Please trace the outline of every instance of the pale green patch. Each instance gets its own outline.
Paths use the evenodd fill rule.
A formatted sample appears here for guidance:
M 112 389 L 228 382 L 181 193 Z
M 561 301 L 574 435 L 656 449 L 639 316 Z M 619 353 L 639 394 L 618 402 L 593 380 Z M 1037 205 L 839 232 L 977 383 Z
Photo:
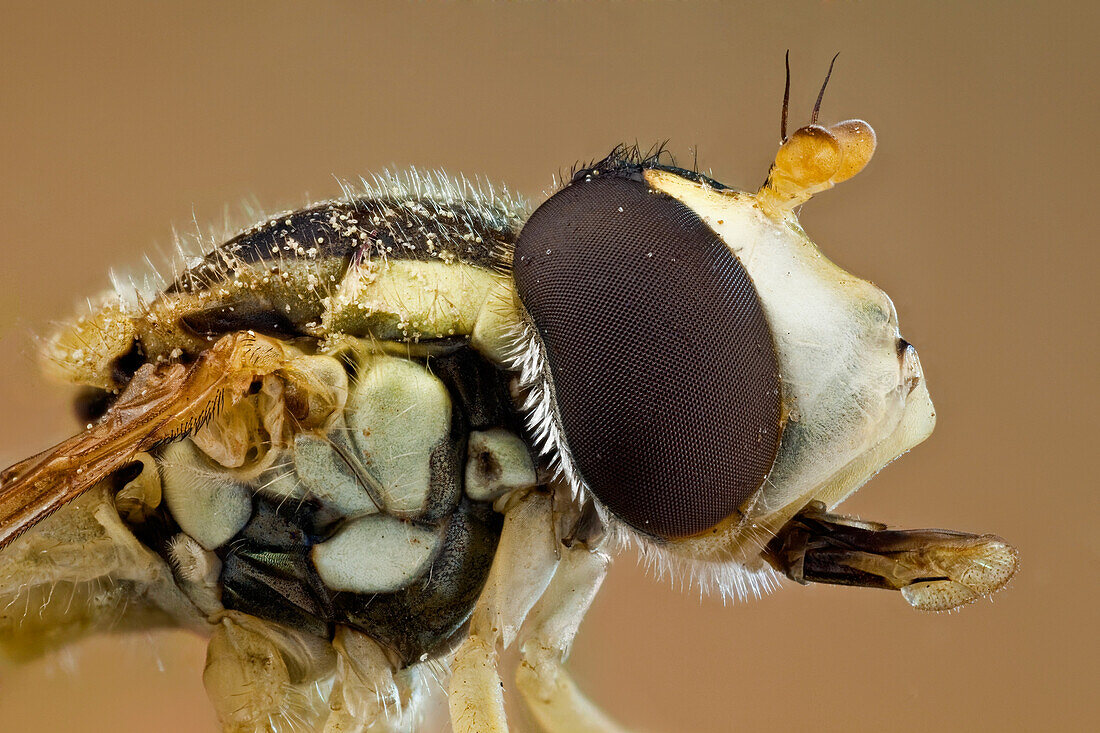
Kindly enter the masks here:
M 246 486 L 227 478 L 224 472 L 212 466 L 189 439 L 166 446 L 162 455 L 161 471 L 165 499 L 172 514 L 182 530 L 198 542 L 204 549 L 213 550 L 226 543 L 244 527 L 251 515 L 252 509 L 251 492 Z
M 431 456 L 433 449 L 448 439 L 451 423 L 451 399 L 445 386 L 422 366 L 414 362 L 392 357 L 373 357 L 364 363 L 365 372 L 349 397 L 347 412 L 347 422 L 352 440 L 359 450 L 364 469 L 377 479 L 387 510 L 413 514 L 424 510 L 431 487 Z
M 441 538 L 436 533 L 385 515 L 374 515 L 354 520 L 341 529 L 333 538 L 314 547 L 312 553 L 314 564 L 323 582 L 332 590 L 362 593 L 392 592 L 406 586 L 426 571 L 437 550 Z

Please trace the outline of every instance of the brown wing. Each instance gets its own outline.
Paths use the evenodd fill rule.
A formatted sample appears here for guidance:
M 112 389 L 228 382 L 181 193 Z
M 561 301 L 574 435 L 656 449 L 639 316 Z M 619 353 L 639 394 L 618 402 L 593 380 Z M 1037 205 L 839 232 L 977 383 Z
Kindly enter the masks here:
M 190 434 L 214 416 L 246 394 L 254 378 L 271 373 L 286 361 L 286 351 L 277 340 L 245 332 L 226 334 L 188 366 L 180 364 L 144 365 L 103 418 L 86 430 L 44 452 L 20 462 L 0 473 L 0 550 L 33 525 L 95 485 L 134 458 L 137 453 Z

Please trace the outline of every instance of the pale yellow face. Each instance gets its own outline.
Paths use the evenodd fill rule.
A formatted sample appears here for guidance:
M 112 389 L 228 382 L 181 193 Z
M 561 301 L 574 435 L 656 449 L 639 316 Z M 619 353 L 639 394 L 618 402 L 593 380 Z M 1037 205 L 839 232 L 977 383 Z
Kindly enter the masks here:
M 889 462 L 925 439 L 933 430 L 935 415 L 915 349 L 900 338 L 895 308 L 886 294 L 869 282 L 853 276 L 828 260 L 804 233 L 792 209 L 767 206 L 766 193 L 753 194 L 713 188 L 664 170 L 646 171 L 647 183 L 685 203 L 722 237 L 747 270 L 757 290 L 774 335 L 781 373 L 786 426 L 776 462 L 765 485 L 743 508 L 742 517 L 725 532 L 693 542 L 692 554 L 720 550 L 702 545 L 723 545 L 720 555 L 729 552 L 730 544 L 754 546 L 814 499 L 833 508 Z M 733 554 L 752 564 L 740 549 Z

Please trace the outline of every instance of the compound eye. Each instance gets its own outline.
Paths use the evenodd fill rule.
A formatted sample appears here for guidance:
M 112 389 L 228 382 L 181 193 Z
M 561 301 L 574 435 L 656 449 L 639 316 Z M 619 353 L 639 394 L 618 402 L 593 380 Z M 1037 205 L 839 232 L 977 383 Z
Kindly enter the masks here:
M 517 291 L 545 346 L 557 421 L 575 471 L 604 506 L 624 522 L 651 536 L 673 540 L 707 531 L 732 515 L 761 487 L 775 459 L 781 431 L 779 374 L 773 338 L 751 279 L 724 242 L 689 207 L 633 178 L 595 177 L 574 183 L 550 198 L 529 219 L 518 238 L 513 266 Z

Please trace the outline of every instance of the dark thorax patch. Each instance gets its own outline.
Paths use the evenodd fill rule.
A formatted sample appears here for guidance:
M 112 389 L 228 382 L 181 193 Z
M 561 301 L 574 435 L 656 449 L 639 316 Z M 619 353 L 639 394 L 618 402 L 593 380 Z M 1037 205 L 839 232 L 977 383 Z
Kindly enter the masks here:
M 207 255 L 198 263 L 179 276 L 168 292 L 194 292 L 210 288 L 231 276 L 235 268 L 245 265 L 299 261 L 341 260 L 346 265 L 354 261 L 384 258 L 427 260 L 453 258 L 463 263 L 504 271 L 510 262 L 511 248 L 520 220 L 520 213 L 501 203 L 472 200 L 451 201 L 429 197 L 410 198 L 358 198 L 348 201 L 329 202 L 273 217 L 239 234 Z

